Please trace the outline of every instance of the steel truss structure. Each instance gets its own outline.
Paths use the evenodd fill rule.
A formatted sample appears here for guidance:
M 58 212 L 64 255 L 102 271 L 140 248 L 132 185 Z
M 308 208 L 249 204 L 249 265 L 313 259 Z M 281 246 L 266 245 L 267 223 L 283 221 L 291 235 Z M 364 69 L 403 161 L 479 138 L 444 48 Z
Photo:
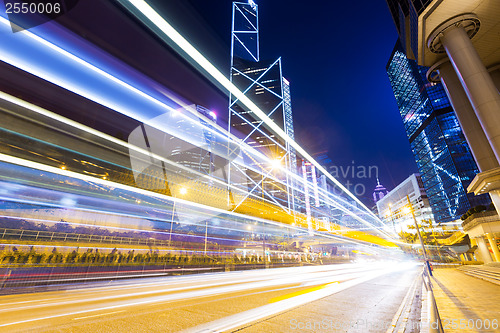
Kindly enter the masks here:
M 233 2 L 231 61 L 230 81 L 237 87 L 249 98 L 260 107 L 262 111 L 287 133 L 290 138 L 294 139 L 293 123 L 289 82 L 282 76 L 281 58 L 270 62 L 260 60 L 259 49 L 258 7 L 252 0 L 247 3 Z M 295 210 L 296 202 L 294 189 L 296 185 L 286 171 L 297 173 L 297 164 L 295 151 L 288 143 L 283 140 L 250 110 L 241 103 L 233 94 L 229 96 L 229 113 L 228 132 L 240 138 L 242 142 L 264 153 L 271 162 L 259 162 L 248 156 L 241 156 L 256 172 L 231 163 L 228 174 L 228 183 L 248 188 L 249 195 L 256 194 L 267 200 L 273 201 L 291 214 Z M 235 208 L 241 204 L 242 200 L 233 203 Z
M 266 62 L 260 60 L 258 45 L 258 22 L 257 7 L 253 1 L 233 4 L 233 16 L 231 58 L 231 74 L 229 79 L 151 7 L 143 0 L 117 0 L 167 44 L 179 49 L 181 55 L 196 66 L 200 66 L 207 77 L 222 86 L 229 93 L 229 131 L 217 128 L 215 123 L 212 130 L 227 138 L 216 145 L 224 150 L 216 153 L 228 162 L 220 169 L 221 173 L 209 180 L 219 184 L 227 190 L 220 190 L 223 209 L 235 210 L 242 207 L 237 213 L 246 214 L 245 207 L 267 208 L 271 214 L 281 213 L 274 208 L 283 208 L 283 212 L 293 212 L 293 203 L 287 194 L 290 183 L 296 194 L 295 198 L 300 204 L 294 212 L 301 212 L 296 220 L 302 225 L 305 220 L 305 183 L 307 183 L 309 200 L 314 195 L 314 204 L 310 205 L 311 213 L 311 227 L 318 230 L 318 222 L 330 222 L 358 230 L 370 230 L 380 234 L 387 239 L 391 239 L 390 232 L 379 218 L 294 140 L 287 123 L 291 124 L 291 108 L 286 107 L 290 100 L 285 81 L 281 72 L 281 60 Z M 287 170 L 287 165 L 292 165 L 294 152 L 287 149 L 288 145 L 296 150 L 296 156 L 314 165 L 315 171 L 310 165 L 310 174 L 317 177 L 316 172 L 320 175 L 315 184 L 313 178 L 304 180 L 302 173 L 298 174 L 297 170 Z M 281 187 L 276 196 L 276 185 Z M 321 177 L 321 187 L 317 182 Z M 273 165 L 279 161 L 281 166 Z M 204 174 L 202 178 L 211 177 Z M 190 141 L 196 138 L 185 138 Z

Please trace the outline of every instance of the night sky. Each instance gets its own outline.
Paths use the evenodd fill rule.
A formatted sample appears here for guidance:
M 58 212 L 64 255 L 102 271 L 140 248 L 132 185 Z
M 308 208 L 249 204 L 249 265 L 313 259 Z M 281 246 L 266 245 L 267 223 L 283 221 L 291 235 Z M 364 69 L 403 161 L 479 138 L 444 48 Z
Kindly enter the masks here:
M 314 2 L 274 0 L 259 0 L 260 48 L 261 59 L 275 59 L 282 56 L 284 76 L 290 81 L 296 140 L 312 154 L 326 151 L 333 165 L 345 169 L 349 166 L 377 166 L 381 183 L 390 190 L 417 170 L 401 120 L 385 69 L 397 38 L 397 32 L 385 1 L 320 1 Z M 228 66 L 222 69 L 229 74 L 232 0 L 209 1 L 205 0 L 188 0 L 190 4 L 209 26 L 206 31 L 217 36 L 219 53 L 213 61 Z M 353 177 L 351 172 L 346 178 L 339 174 L 339 180 L 353 184 L 362 183 L 367 191 L 361 197 L 369 206 L 372 191 L 376 184 L 375 174 L 371 178 Z

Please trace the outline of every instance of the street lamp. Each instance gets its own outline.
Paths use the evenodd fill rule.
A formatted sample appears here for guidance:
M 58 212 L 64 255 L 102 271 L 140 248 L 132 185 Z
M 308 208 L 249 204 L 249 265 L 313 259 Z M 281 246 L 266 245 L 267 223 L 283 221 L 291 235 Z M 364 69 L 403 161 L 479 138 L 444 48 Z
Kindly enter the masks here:
M 386 213 L 386 219 L 389 215 L 391 217 L 391 221 L 393 225 L 393 228 L 396 235 L 397 235 L 397 232 L 395 226 L 394 218 L 393 213 L 391 207 L 392 209 L 392 205 L 390 202 L 388 206 L 389 207 L 387 212 Z
M 265 185 L 264 178 L 264 173 L 266 173 L 267 172 L 266 177 L 267 178 L 269 174 L 270 174 L 272 170 L 280 170 L 282 165 L 281 164 L 281 158 L 274 158 L 270 160 L 269 165 L 268 165 L 266 161 L 265 165 L 262 165 L 261 174 L 261 193 L 263 200 L 264 198 Z M 269 166 L 270 164 L 270 170 L 266 171 L 266 170 Z
M 431 326 L 435 323 L 439 324 L 437 328 L 431 327 L 431 332 L 444 332 L 441 322 L 439 311 L 436 305 L 431 280 L 430 282 L 430 277 L 433 276 L 429 260 L 427 256 L 426 250 L 414 212 L 414 210 L 408 195 L 407 196 L 408 206 L 404 207 L 403 212 L 407 214 L 407 213 L 411 213 L 414 221 L 417 232 L 422 248 L 423 256 L 425 261 L 428 274 L 428 282 L 423 278 L 426 288 L 430 294 L 429 300 L 430 304 L 428 305 L 434 310 L 431 314 Z
M 171 245 L 172 235 L 174 219 L 176 204 L 177 200 L 176 200 L 177 198 L 174 193 L 173 197 L 174 199 L 174 201 L 171 216 L 171 221 L 169 237 L 169 248 Z M 186 188 L 182 187 L 181 187 L 180 191 L 179 191 L 181 195 L 185 195 L 188 192 Z
M 427 256 L 426 250 L 420 230 L 415 216 L 413 207 L 409 198 L 409 195 L 407 195 L 408 206 L 403 207 L 403 213 L 408 214 L 410 212 L 414 221 L 418 236 L 421 244 L 423 256 L 430 276 L 432 276 L 432 272 L 430 268 L 430 265 L 429 260 Z
M 208 219 L 205 219 L 205 233 L 204 250 L 204 256 L 206 256 L 207 250 L 207 243 L 208 227 Z
M 277 169 L 281 167 L 281 160 L 280 158 L 276 158 L 276 159 L 271 160 L 271 164 L 274 169 Z

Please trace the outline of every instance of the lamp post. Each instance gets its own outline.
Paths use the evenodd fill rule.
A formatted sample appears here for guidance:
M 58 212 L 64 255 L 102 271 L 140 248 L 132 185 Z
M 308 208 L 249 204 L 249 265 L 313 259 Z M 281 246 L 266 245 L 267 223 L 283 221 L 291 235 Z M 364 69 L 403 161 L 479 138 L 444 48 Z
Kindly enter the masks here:
M 264 232 L 263 235 L 263 259 L 265 267 L 267 268 L 266 251 L 265 234 Z
M 207 241 L 208 225 L 208 220 L 205 220 L 205 233 L 204 250 L 204 256 L 208 255 L 207 254 Z
M 407 195 L 408 206 L 404 208 L 404 212 L 407 213 L 411 213 L 417 232 L 421 244 L 423 256 L 430 276 L 432 276 L 432 272 L 430 268 L 430 265 L 429 260 L 427 256 L 426 250 L 420 230 L 415 216 L 413 207 L 409 198 L 409 195 Z
M 390 202 L 388 206 L 389 208 L 389 214 L 391 218 L 391 220 L 395 234 L 397 235 L 397 232 L 395 226 L 394 218 L 392 210 L 392 205 Z
M 173 194 L 174 201 L 172 210 L 171 221 L 169 237 L 169 247 L 171 246 L 172 236 L 173 227 L 175 211 L 177 199 L 178 198 L 174 195 Z M 183 195 L 187 194 L 187 189 L 183 187 L 179 191 L 181 195 Z
M 172 235 L 174 219 L 175 212 L 176 200 L 174 200 L 171 216 L 171 221 L 169 237 L 169 248 L 171 245 Z

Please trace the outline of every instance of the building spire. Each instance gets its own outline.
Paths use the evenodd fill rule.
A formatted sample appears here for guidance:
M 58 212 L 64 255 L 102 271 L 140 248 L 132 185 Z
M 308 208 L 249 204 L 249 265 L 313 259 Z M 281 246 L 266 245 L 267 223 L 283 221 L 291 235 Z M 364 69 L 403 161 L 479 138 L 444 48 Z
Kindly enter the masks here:
M 381 185 L 378 176 L 377 178 L 377 185 L 374 190 L 373 195 L 373 199 L 375 203 L 384 197 L 388 192 L 386 188 L 382 185 Z

